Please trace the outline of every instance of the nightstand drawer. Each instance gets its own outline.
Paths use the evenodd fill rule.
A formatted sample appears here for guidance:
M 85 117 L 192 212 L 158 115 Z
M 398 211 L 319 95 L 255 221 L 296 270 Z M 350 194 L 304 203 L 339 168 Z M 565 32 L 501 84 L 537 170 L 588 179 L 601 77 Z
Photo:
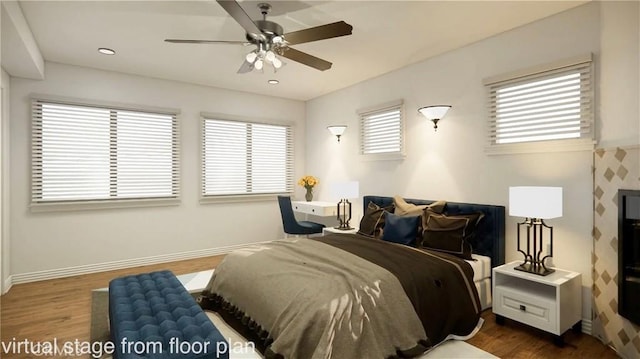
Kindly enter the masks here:
M 510 288 L 497 286 L 494 295 L 494 307 L 493 311 L 498 314 L 549 332 L 557 332 L 557 316 L 554 301 L 547 298 L 517 291 Z

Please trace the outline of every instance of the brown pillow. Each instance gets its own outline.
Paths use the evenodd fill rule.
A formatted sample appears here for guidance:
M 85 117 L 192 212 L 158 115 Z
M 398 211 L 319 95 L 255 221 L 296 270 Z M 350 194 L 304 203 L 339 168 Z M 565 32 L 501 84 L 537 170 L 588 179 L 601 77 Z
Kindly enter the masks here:
M 448 215 L 436 213 L 428 209 L 425 210 L 422 222 L 423 227 L 421 247 L 434 250 L 453 254 L 468 260 L 472 259 L 471 255 L 472 251 L 472 244 L 477 226 L 484 214 L 480 212 L 465 214 Z
M 378 238 L 382 237 L 382 229 L 385 223 L 385 217 L 384 215 L 385 211 L 391 211 L 393 210 L 392 206 L 386 207 L 384 208 L 379 206 L 372 202 L 369 202 L 366 209 L 364 214 L 360 222 L 358 233 L 363 235 L 372 236 Z
M 432 203 L 428 205 L 417 205 L 406 202 L 402 197 L 396 195 L 393 199 L 395 207 L 394 214 L 401 216 L 419 216 L 423 215 L 423 211 L 428 208 L 437 213 L 442 213 L 447 202 L 441 200 Z

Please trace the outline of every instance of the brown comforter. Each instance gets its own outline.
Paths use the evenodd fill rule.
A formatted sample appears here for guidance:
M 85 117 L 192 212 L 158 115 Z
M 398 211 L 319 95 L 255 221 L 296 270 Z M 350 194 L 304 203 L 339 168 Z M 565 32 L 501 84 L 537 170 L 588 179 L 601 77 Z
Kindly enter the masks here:
M 203 308 L 218 311 L 227 322 L 247 338 L 252 339 L 267 358 L 379 358 L 416 356 L 443 340 L 450 334 L 467 335 L 477 326 L 481 310 L 477 292 L 472 281 L 473 271 L 467 263 L 457 258 L 357 235 L 336 234 L 313 239 L 299 238 L 272 242 L 233 252 L 227 256 L 217 268 L 200 301 Z

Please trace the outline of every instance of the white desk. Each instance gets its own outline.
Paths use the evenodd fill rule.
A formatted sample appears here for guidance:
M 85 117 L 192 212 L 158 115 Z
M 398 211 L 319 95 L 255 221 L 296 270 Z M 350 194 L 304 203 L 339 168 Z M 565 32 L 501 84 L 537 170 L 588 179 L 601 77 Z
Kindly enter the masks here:
M 309 201 L 311 202 L 303 201 L 292 201 L 292 206 L 294 211 L 306 214 L 307 215 L 323 216 L 324 217 L 337 216 L 337 202 Z

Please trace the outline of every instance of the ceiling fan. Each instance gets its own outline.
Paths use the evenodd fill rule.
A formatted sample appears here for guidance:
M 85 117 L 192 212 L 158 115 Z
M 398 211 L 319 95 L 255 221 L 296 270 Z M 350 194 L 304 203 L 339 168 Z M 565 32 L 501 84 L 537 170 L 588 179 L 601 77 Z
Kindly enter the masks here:
M 265 18 L 272 7 L 267 3 L 259 3 L 258 7 L 263 15 L 263 20 L 252 20 L 237 2 L 233 0 L 216 0 L 245 30 L 246 34 L 246 41 L 200 40 L 172 39 L 165 39 L 166 42 L 175 43 L 200 44 L 254 44 L 257 48 L 245 56 L 245 60 L 237 73 L 246 73 L 255 69 L 262 70 L 265 63 L 272 65 L 275 71 L 282 66 L 282 61 L 276 56 L 278 55 L 322 71 L 331 69 L 332 63 L 309 54 L 301 52 L 289 46 L 293 45 L 343 36 L 352 34 L 352 26 L 343 21 L 328 24 L 284 34 L 282 26 Z

